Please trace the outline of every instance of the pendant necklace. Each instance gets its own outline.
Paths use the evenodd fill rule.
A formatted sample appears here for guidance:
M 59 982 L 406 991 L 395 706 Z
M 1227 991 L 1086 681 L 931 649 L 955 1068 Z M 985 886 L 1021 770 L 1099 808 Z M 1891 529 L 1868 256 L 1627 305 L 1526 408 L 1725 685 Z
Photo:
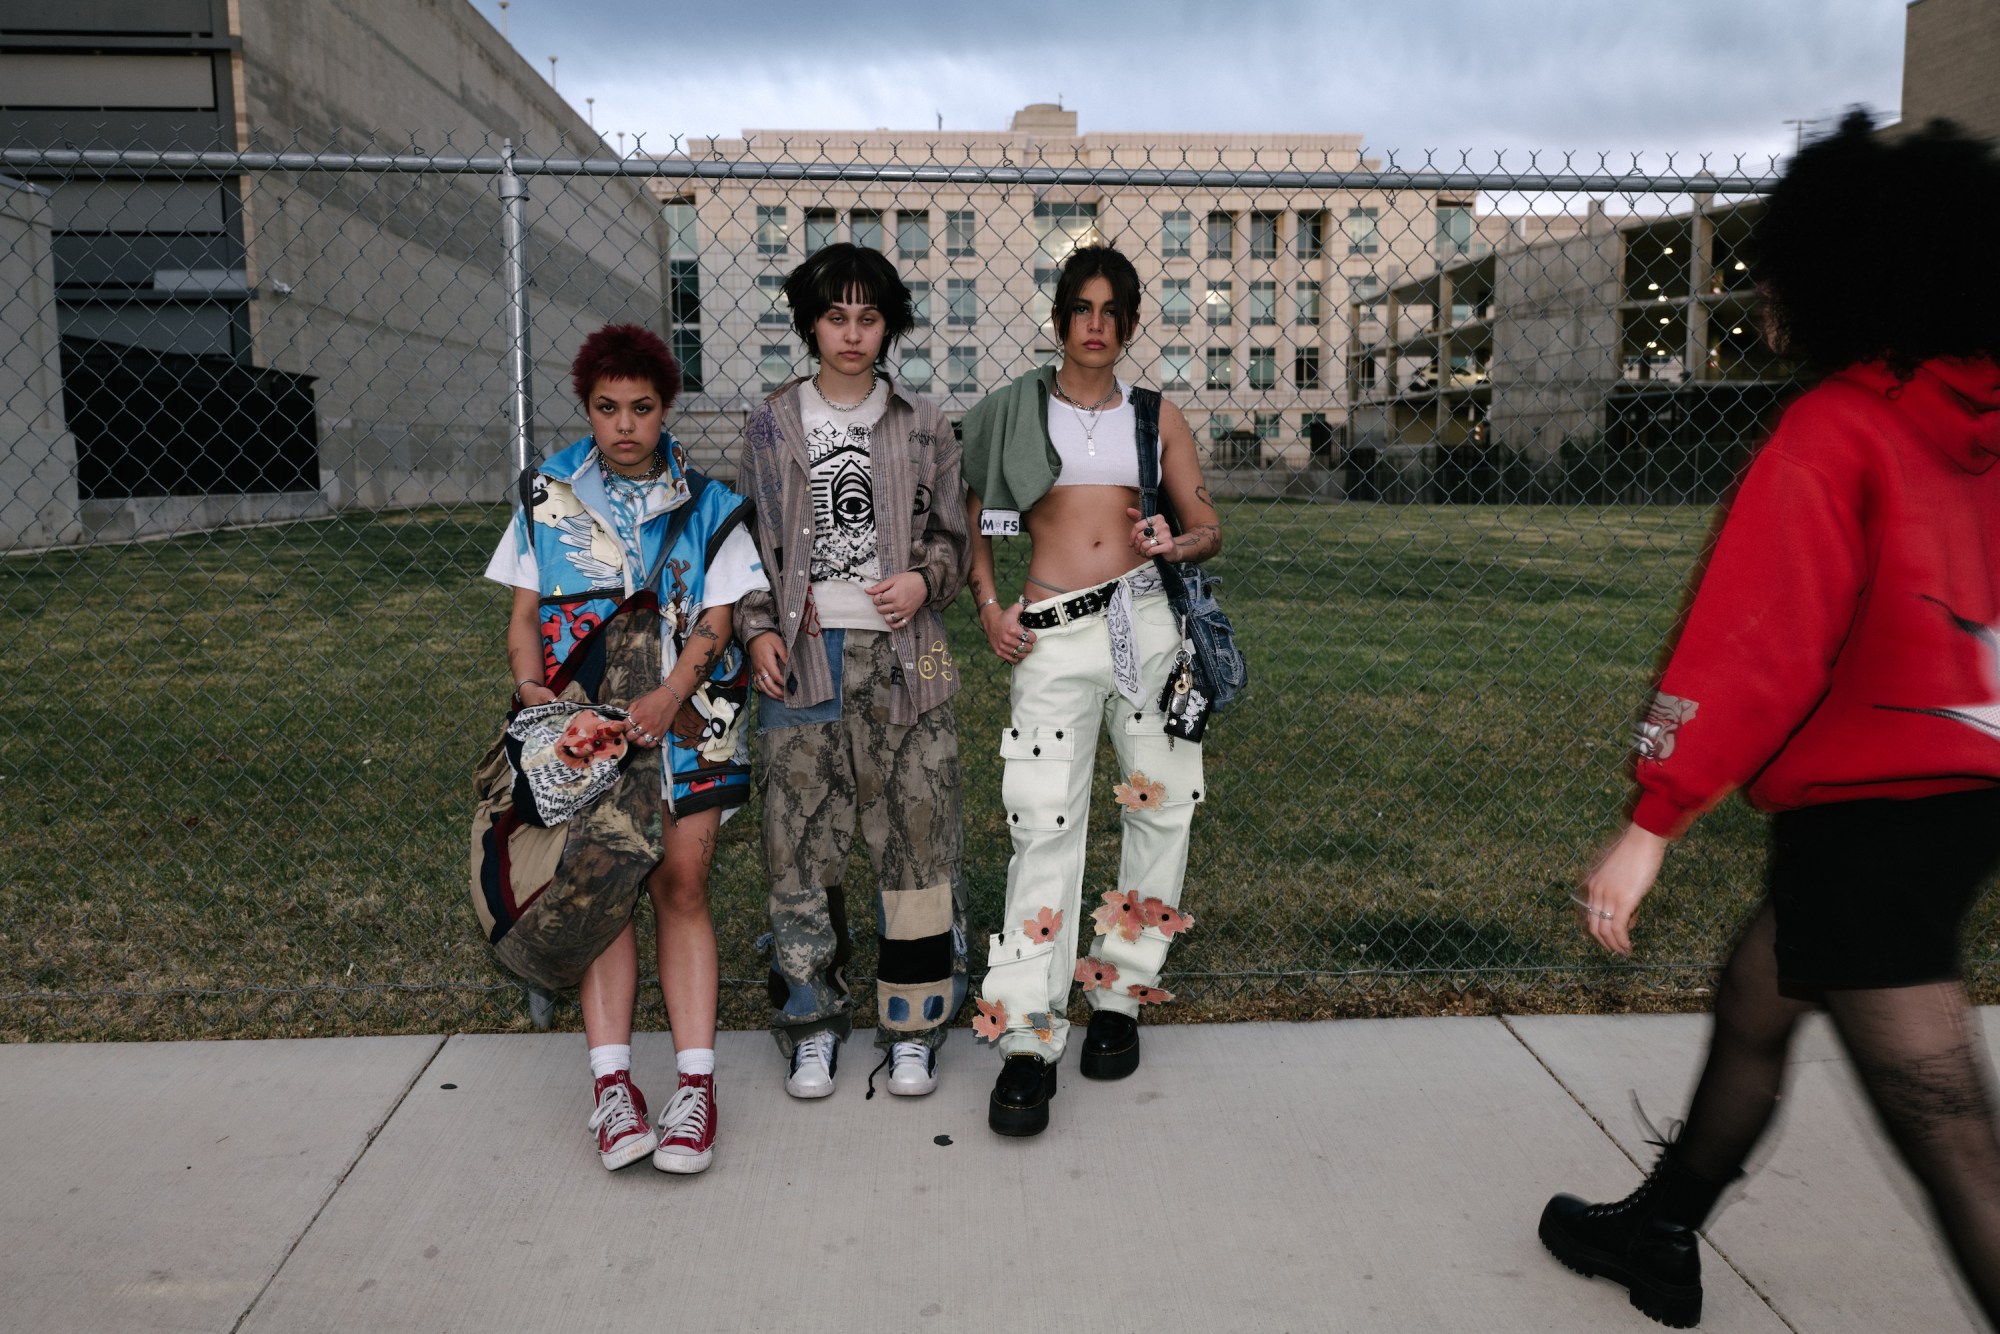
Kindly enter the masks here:
M 1083 407 L 1063 389 L 1058 378 L 1053 389 L 1059 399 L 1069 407 L 1085 434 L 1088 457 L 1095 457 L 1094 432 L 1102 411 L 1120 392 L 1115 379 L 1110 391 L 1089 407 Z

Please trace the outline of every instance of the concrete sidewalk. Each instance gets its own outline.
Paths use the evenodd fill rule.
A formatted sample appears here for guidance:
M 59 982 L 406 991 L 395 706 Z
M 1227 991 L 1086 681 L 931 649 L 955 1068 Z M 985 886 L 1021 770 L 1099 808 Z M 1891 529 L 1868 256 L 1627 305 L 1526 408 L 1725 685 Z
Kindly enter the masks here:
M 803 1105 L 782 1094 L 780 1059 L 763 1033 L 724 1033 L 719 1044 L 720 1140 L 715 1168 L 694 1178 L 599 1168 L 589 1139 L 583 1040 L 574 1034 L 0 1048 L 0 1329 L 31 1331 L 375 1331 L 718 1330 L 1443 1331 L 1491 1334 L 1654 1329 L 1613 1285 L 1569 1274 L 1536 1241 L 1535 1218 L 1552 1191 L 1621 1196 L 1651 1161 L 1629 1094 L 1660 1121 L 1682 1110 L 1706 1026 L 1700 1016 L 1371 1020 L 1147 1029 L 1143 1069 L 1118 1084 L 1065 1077 L 1044 1137 L 1003 1141 L 983 1124 L 995 1057 L 956 1032 L 941 1058 L 942 1088 L 928 1099 L 863 1098 L 869 1049 L 851 1045 L 833 1098 Z M 1826 1029 L 1807 1034 L 1776 1141 L 1712 1228 L 1704 1263 L 1709 1331 L 1973 1331 L 1913 1185 L 1889 1155 Z M 671 1046 L 664 1034 L 640 1036 L 635 1075 L 658 1105 L 671 1089 Z

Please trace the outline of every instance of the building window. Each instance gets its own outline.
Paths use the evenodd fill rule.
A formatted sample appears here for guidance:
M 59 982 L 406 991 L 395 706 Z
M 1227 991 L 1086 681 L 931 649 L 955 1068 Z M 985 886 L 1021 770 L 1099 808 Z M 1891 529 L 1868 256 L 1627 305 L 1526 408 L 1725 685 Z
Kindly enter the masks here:
M 928 212 L 899 211 L 897 218 L 897 247 L 900 258 L 911 259 L 928 257 L 930 248 L 930 216 Z
M 761 346 L 758 373 L 763 391 L 768 393 L 779 388 L 793 377 L 793 361 L 790 349 L 786 345 L 766 344 Z
M 1364 390 L 1371 390 L 1378 384 L 1378 361 L 1373 357 L 1362 358 L 1356 367 L 1359 385 Z
M 1225 211 L 1212 211 L 1207 216 L 1206 224 L 1207 240 L 1207 257 L 1213 259 L 1229 259 L 1233 257 L 1233 215 Z
M 1466 254 L 1470 250 L 1473 227 L 1473 209 L 1470 204 L 1441 202 L 1436 209 L 1436 255 L 1443 258 Z
M 978 348 L 969 346 L 957 346 L 949 349 L 946 368 L 947 391 L 955 393 L 977 392 L 978 388 Z
M 805 250 L 808 255 L 836 242 L 838 238 L 838 213 L 829 209 L 812 209 L 805 213 Z
M 928 327 L 932 322 L 931 304 L 932 286 L 928 280 L 919 280 L 906 282 L 911 295 L 913 321 L 917 327 Z
M 1231 350 L 1227 348 L 1208 348 L 1205 354 L 1206 370 L 1205 387 L 1212 389 L 1230 389 L 1233 383 L 1233 367 Z
M 961 257 L 975 255 L 975 214 L 973 210 L 961 210 L 947 211 L 945 251 L 947 257 Z
M 1277 285 L 1275 281 L 1252 281 L 1249 291 L 1249 323 L 1254 326 L 1261 325 L 1275 325 L 1277 321 Z
M 1381 292 L 1381 281 L 1378 276 L 1371 274 L 1358 277 L 1352 283 L 1352 296 L 1360 305 L 1360 318 L 1365 321 L 1379 321 L 1380 315 L 1377 299 Z
M 1207 323 L 1211 326 L 1225 326 L 1231 323 L 1233 318 L 1233 283 L 1229 280 L 1210 281 L 1204 305 Z
M 789 304 L 784 292 L 785 276 L 780 274 L 758 275 L 757 283 L 759 298 L 756 308 L 758 325 L 785 326 L 791 323 Z
M 1296 257 L 1304 262 L 1323 258 L 1326 252 L 1327 215 L 1323 210 L 1298 213 L 1298 229 L 1296 243 Z
M 1321 286 L 1315 282 L 1302 280 L 1295 283 L 1295 323 L 1300 326 L 1318 326 L 1323 322 Z
M 1192 214 L 1187 211 L 1170 211 L 1162 214 L 1161 249 L 1163 259 L 1191 256 Z
M 1320 360 L 1319 348 L 1302 348 L 1295 351 L 1294 366 L 1294 385 L 1300 389 L 1321 389 Z
M 1235 429 L 1235 417 L 1233 413 L 1223 413 L 1219 412 L 1211 415 L 1208 426 L 1208 433 L 1211 444 L 1219 444 L 1232 435 Z
M 669 263 L 669 306 L 670 322 L 676 325 L 700 323 L 701 316 L 699 262 L 693 259 L 671 259 Z
M 881 251 L 884 247 L 883 216 L 881 210 L 867 209 L 853 209 L 849 213 L 850 235 L 853 244 L 859 247 Z
M 1254 259 L 1275 259 L 1279 252 L 1280 214 L 1273 212 L 1257 211 L 1250 214 L 1250 257 Z
M 701 330 L 693 328 L 677 328 L 672 331 L 672 352 L 681 369 L 684 391 L 690 393 L 702 392 L 703 384 Z
M 1162 388 L 1172 390 L 1185 390 L 1191 388 L 1192 350 L 1186 345 L 1168 345 L 1162 348 L 1159 365 L 1159 378 Z
M 1277 442 L 1282 426 L 1282 414 L 1275 412 L 1259 412 L 1254 415 L 1254 434 L 1259 441 Z
M 1033 227 L 1040 255 L 1049 261 L 1059 264 L 1078 248 L 1096 244 L 1099 239 L 1096 223 L 1098 206 L 1093 203 L 1060 203 L 1038 202 L 1033 207 Z
M 1033 269 L 1035 291 L 1031 300 L 1030 314 L 1037 329 L 1052 328 L 1053 324 L 1052 316 L 1054 296 L 1061 271 L 1054 267 L 1043 266 Z
M 1277 379 L 1276 352 L 1274 348 L 1262 347 L 1252 347 L 1249 352 L 1249 385 L 1252 389 L 1267 390 L 1276 387 Z
M 1349 254 L 1375 254 L 1379 249 L 1378 209 L 1356 207 L 1350 209 L 1346 221 Z
M 970 326 L 977 323 L 978 307 L 976 280 L 951 278 L 946 281 L 947 301 L 947 324 L 951 326 Z
M 934 367 L 929 346 L 905 346 L 900 351 L 898 379 L 901 386 L 914 391 L 928 392 L 932 385 Z
M 755 240 L 758 253 L 764 255 L 781 255 L 787 251 L 789 242 L 788 227 L 788 210 L 784 205 L 771 206 L 757 205 L 756 210 L 756 227 Z
M 664 215 L 669 237 L 668 254 L 674 257 L 696 257 L 699 253 L 699 241 L 696 205 L 692 199 L 678 198 L 667 202 L 664 207 Z
M 1161 317 L 1164 324 L 1172 326 L 1188 325 L 1192 319 L 1193 307 L 1189 279 L 1177 279 L 1170 278 L 1162 280 Z

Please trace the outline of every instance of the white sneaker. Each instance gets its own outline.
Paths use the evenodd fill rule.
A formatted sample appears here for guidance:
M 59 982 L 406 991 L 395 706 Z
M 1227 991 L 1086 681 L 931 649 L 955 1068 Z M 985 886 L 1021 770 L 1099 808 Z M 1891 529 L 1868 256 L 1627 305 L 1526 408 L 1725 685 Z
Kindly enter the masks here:
M 839 1039 L 831 1030 L 821 1030 L 802 1040 L 796 1046 L 785 1087 L 788 1094 L 798 1099 L 814 1099 L 826 1097 L 834 1091 Z
M 935 1049 L 921 1042 L 903 1041 L 893 1044 L 891 1056 L 891 1069 L 887 1087 L 889 1094 L 900 1096 L 921 1096 L 931 1093 L 938 1085 Z

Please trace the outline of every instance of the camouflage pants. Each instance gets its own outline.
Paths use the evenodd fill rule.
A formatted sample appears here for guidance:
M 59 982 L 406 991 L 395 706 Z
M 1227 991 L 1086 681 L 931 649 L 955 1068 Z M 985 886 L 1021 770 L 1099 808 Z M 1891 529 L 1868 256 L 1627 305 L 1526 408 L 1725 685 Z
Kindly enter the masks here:
M 771 888 L 773 1033 L 788 1057 L 800 1039 L 822 1029 L 849 1036 L 853 1004 L 845 973 L 851 951 L 842 885 L 858 823 L 877 882 L 879 1046 L 907 1040 L 939 1045 L 967 990 L 960 778 L 955 720 L 949 701 L 936 705 L 910 727 L 890 724 L 890 702 L 897 666 L 888 634 L 858 630 L 826 630 L 826 639 L 835 678 L 835 697 L 824 705 L 794 710 L 760 697 L 756 771 L 764 796 L 763 848 Z

